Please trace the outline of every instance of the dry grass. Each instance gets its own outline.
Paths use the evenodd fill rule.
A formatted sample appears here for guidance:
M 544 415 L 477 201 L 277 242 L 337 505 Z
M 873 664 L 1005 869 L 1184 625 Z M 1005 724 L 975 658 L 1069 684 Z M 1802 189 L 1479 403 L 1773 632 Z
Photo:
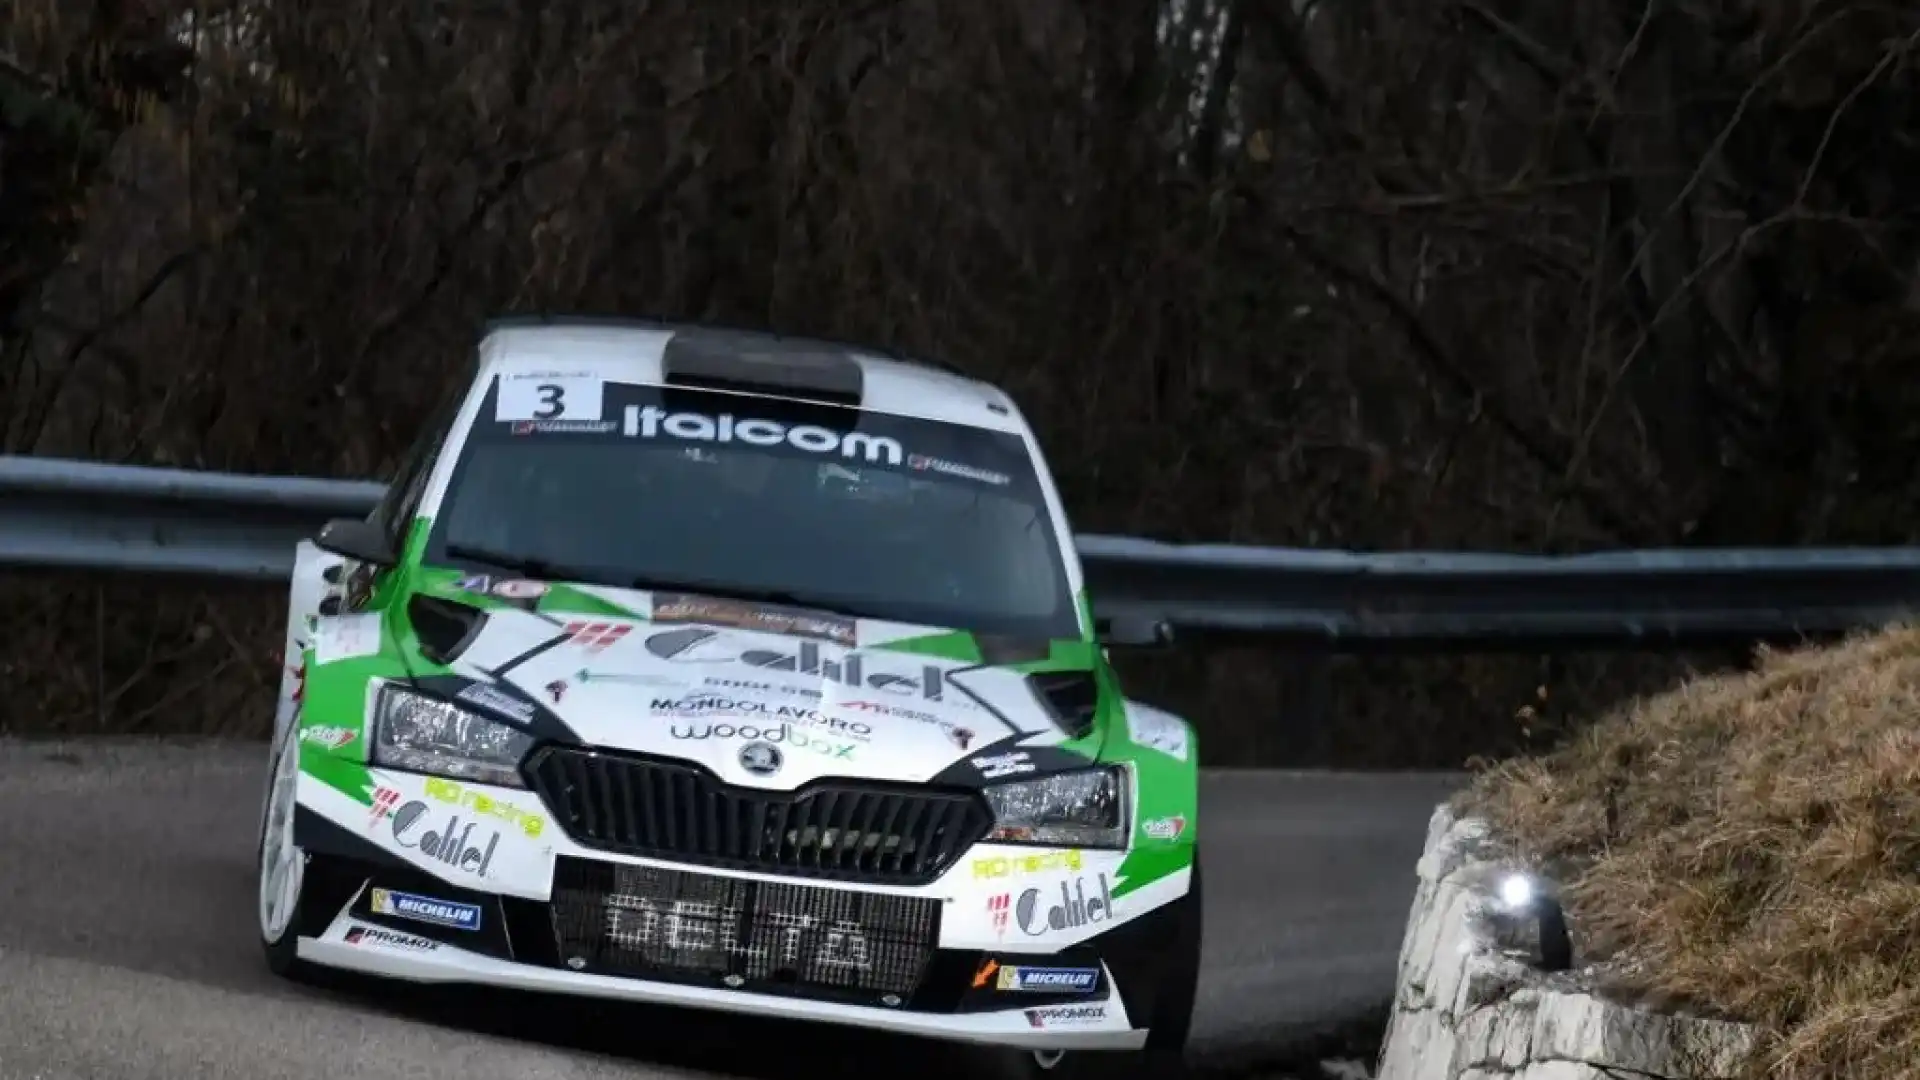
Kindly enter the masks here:
M 1550 757 L 1503 763 L 1483 775 L 1466 797 L 1526 854 L 1540 860 L 1566 883 L 1568 903 L 1583 954 L 1618 960 L 1625 991 L 1759 1023 L 1770 1035 L 1754 1073 L 1774 1077 L 1920 1077 L 1920 707 L 1920 629 L 1901 628 L 1831 647 L 1765 656 L 1757 672 L 1701 679 L 1625 708 Z

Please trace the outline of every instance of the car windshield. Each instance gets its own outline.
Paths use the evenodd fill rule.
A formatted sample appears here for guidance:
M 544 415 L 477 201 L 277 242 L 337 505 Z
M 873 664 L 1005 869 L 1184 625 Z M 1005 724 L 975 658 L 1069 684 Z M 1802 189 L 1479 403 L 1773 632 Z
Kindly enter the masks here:
M 746 595 L 860 616 L 1020 637 L 1078 638 L 1076 609 L 1042 490 L 1023 440 L 1015 434 L 908 417 L 727 392 L 594 382 L 579 411 L 556 412 L 551 386 L 537 394 L 510 377 L 490 389 L 458 462 L 429 541 L 428 562 L 617 586 Z

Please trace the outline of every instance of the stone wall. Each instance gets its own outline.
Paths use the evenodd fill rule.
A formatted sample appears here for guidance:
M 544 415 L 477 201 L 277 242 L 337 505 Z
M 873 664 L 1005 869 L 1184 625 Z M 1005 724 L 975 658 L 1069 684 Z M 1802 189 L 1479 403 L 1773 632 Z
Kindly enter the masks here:
M 1593 970 L 1545 973 L 1524 945 L 1524 931 L 1537 925 L 1533 919 L 1512 914 L 1500 897 L 1501 883 L 1524 868 L 1502 860 L 1489 842 L 1487 825 L 1442 806 L 1434 812 L 1418 874 L 1419 884 L 1400 955 L 1397 993 L 1376 1080 L 1723 1080 L 1739 1075 L 1751 1057 L 1754 1037 L 1750 1028 L 1720 1021 L 1661 1014 L 1608 1002 L 1592 993 Z

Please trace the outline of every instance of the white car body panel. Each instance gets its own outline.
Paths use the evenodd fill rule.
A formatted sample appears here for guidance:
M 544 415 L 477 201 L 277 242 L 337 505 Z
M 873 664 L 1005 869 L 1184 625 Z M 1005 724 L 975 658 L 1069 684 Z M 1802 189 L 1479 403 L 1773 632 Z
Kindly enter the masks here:
M 274 720 L 272 745 L 278 747 L 297 713 L 298 695 L 303 676 L 304 662 L 303 653 L 310 643 L 311 621 L 317 620 L 321 601 L 336 590 L 323 578 L 329 568 L 343 566 L 345 559 L 321 550 L 310 541 L 301 541 L 296 547 L 294 568 L 290 579 L 286 627 L 283 641 L 281 677 Z

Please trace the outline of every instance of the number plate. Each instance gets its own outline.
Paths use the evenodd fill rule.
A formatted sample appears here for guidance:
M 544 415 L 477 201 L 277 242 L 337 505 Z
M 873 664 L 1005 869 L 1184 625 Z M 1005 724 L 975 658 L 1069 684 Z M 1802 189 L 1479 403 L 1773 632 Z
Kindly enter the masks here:
M 755 983 L 905 996 L 913 992 L 938 941 L 938 901 L 931 898 L 899 897 L 781 882 L 759 882 L 659 868 L 626 866 L 563 858 L 557 868 L 553 903 L 563 962 L 573 969 L 634 976 L 719 978 L 728 986 L 751 988 Z

